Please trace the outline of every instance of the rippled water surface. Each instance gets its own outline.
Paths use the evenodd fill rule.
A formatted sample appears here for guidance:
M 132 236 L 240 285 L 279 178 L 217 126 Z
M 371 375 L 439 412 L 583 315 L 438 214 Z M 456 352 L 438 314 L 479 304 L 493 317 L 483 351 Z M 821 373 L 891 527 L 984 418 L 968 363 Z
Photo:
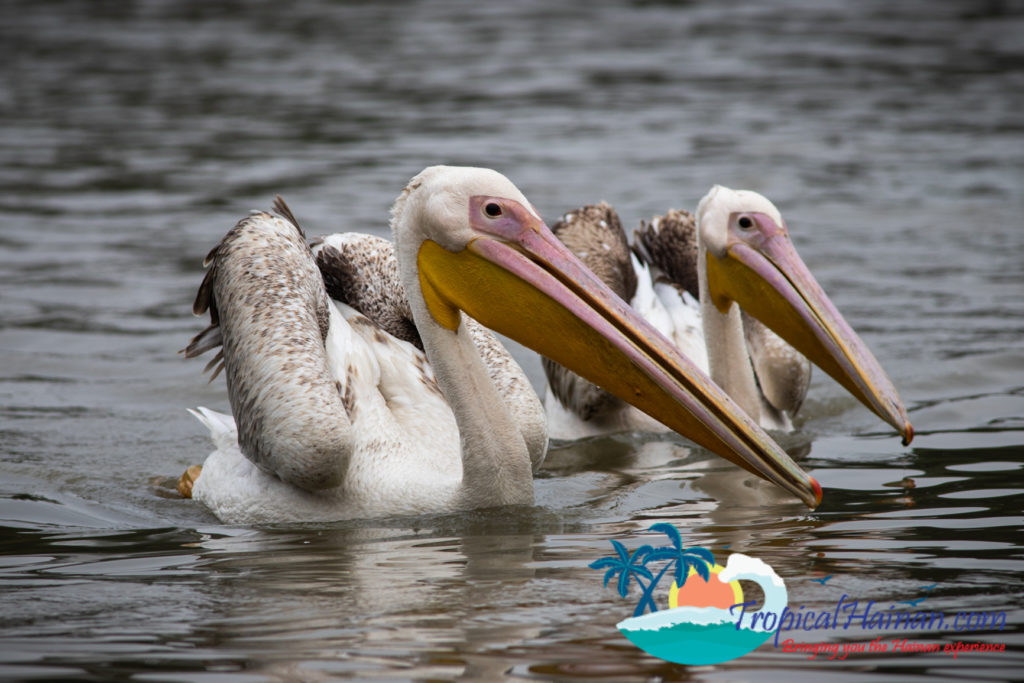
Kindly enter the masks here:
M 1012 679 L 1024 671 L 1022 509 L 1024 477 L 1024 5 L 1018 2 L 955 2 L 605 3 L 51 2 L 10 0 L 0 7 L 0 588 L 0 678 L 79 680 L 557 679 L 815 680 Z M 189 314 L 204 254 L 239 217 L 283 194 L 310 234 L 355 229 L 385 234 L 388 207 L 409 176 L 438 162 L 492 166 L 508 174 L 548 219 L 581 204 L 607 199 L 630 225 L 672 206 L 690 208 L 714 182 L 760 190 L 781 207 L 805 261 L 899 386 L 919 435 L 909 447 L 820 372 L 787 447 L 825 487 L 824 504 L 813 513 L 679 438 L 626 435 L 552 448 L 531 509 L 270 529 L 228 528 L 172 491 L 173 478 L 210 451 L 207 435 L 184 409 L 197 405 L 227 409 L 223 379 L 207 384 L 200 364 L 175 354 L 203 324 Z M 786 580 L 792 606 L 829 610 L 843 594 L 887 606 L 925 595 L 922 610 L 1006 612 L 1006 628 L 914 633 L 920 642 L 1004 643 L 1007 652 L 960 656 L 865 652 L 830 661 L 766 646 L 730 663 L 706 667 L 671 666 L 635 650 L 614 628 L 633 608 L 586 565 L 611 552 L 610 538 L 637 548 L 655 520 L 675 523 L 687 544 L 760 557 Z M 855 630 L 794 635 L 801 642 L 869 643 L 880 633 Z M 536 380 L 540 365 L 530 352 L 518 353 Z

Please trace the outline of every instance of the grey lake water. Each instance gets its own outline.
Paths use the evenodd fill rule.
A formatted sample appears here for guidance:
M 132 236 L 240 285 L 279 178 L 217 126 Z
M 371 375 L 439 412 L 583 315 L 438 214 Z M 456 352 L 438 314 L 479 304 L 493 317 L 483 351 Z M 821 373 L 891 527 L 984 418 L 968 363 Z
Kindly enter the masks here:
M 61 2 L 6 0 L 0 11 L 0 679 L 145 681 L 410 680 L 694 680 L 699 681 L 1022 680 L 1024 672 L 1024 3 L 1007 1 L 553 2 Z M 310 235 L 351 229 L 386 235 L 389 205 L 411 175 L 436 162 L 490 166 L 510 176 L 551 224 L 562 211 L 604 199 L 632 226 L 671 207 L 691 208 L 714 183 L 759 190 L 781 207 L 800 254 L 902 391 L 918 435 L 910 446 L 819 371 L 794 431 L 779 440 L 825 488 L 824 503 L 813 512 L 680 437 L 631 434 L 553 446 L 537 482 L 533 508 L 271 528 L 227 527 L 172 489 L 178 474 L 212 450 L 206 432 L 185 410 L 200 405 L 227 411 L 226 388 L 176 352 L 205 324 L 189 312 L 206 253 L 236 220 L 282 193 Z M 728 663 L 705 666 L 672 665 L 635 649 L 615 628 L 634 608 L 587 565 L 612 552 L 612 538 L 631 549 L 659 540 L 645 530 L 657 521 L 675 524 L 685 545 L 760 558 L 786 580 L 791 609 L 830 611 L 843 596 L 886 609 L 1003 615 L 980 626 L 902 631 L 867 627 L 792 632 Z M 962 654 L 905 651 L 901 638 L 912 644 L 984 643 L 996 650 Z M 844 658 L 785 650 L 785 637 L 799 644 L 836 643 L 857 649 Z M 539 359 L 519 348 L 518 357 L 540 383 Z

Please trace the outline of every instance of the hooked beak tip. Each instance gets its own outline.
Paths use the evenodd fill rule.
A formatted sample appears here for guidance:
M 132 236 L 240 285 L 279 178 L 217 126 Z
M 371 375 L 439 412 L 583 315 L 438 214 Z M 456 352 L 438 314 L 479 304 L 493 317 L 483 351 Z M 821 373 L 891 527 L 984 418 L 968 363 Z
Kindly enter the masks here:
M 819 482 L 813 477 L 809 477 L 814 495 L 814 504 L 811 509 L 817 508 L 820 504 L 822 500 L 823 496 L 822 488 Z
M 914 430 L 912 426 L 909 422 L 906 422 L 904 428 L 903 433 L 902 446 L 908 446 L 914 437 Z

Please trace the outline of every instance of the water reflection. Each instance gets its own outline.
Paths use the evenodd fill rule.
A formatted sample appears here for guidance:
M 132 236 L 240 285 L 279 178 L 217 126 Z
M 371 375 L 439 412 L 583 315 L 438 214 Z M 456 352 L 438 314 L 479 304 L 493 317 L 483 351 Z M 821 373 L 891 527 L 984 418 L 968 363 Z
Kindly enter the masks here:
M 526 586 L 534 577 L 533 563 L 536 549 L 543 546 L 544 535 L 529 533 L 492 534 L 495 520 L 477 519 L 438 519 L 439 528 L 326 528 L 316 532 L 249 532 L 238 535 L 207 535 L 195 545 L 203 551 L 203 568 L 213 590 L 198 598 L 214 607 L 210 636 L 227 648 L 258 649 L 261 643 L 274 643 L 268 671 L 279 674 L 274 661 L 303 661 L 303 669 L 328 667 L 340 657 L 365 672 L 383 664 L 392 669 L 420 660 L 426 673 L 439 666 L 437 652 L 458 648 L 470 653 L 496 642 L 518 642 L 538 637 L 542 629 L 537 623 L 514 618 Z M 465 663 L 456 655 L 441 668 L 450 675 Z M 472 665 L 476 675 L 487 675 L 489 668 L 481 660 Z M 456 536 L 442 535 L 452 524 L 464 531 Z M 528 530 L 528 518 L 519 522 Z

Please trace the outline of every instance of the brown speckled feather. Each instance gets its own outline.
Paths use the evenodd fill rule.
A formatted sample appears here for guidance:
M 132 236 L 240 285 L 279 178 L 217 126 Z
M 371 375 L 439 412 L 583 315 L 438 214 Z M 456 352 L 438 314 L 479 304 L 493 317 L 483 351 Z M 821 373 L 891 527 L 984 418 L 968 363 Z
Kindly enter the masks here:
M 567 213 L 552 227 L 552 231 L 562 243 L 623 300 L 629 302 L 636 293 L 637 279 L 630 257 L 630 248 L 620 219 L 616 211 L 605 201 L 594 205 L 588 205 Z M 624 406 L 624 402 L 576 374 L 546 358 L 541 359 L 552 394 L 564 405 L 586 421 L 611 410 Z
M 690 213 L 683 210 L 671 209 L 663 216 L 653 218 L 650 223 L 642 222 L 640 227 L 634 232 L 634 249 L 643 261 L 659 269 L 664 276 L 665 280 L 683 288 L 695 298 L 699 298 L 699 284 L 697 267 L 698 249 L 695 217 Z
M 636 275 L 632 266 L 628 241 L 617 212 L 607 203 L 601 202 L 595 205 L 588 205 L 567 213 L 552 227 L 552 231 L 564 245 L 621 298 L 628 302 L 635 295 L 637 284 Z
M 375 322 L 393 336 L 413 344 L 422 351 L 423 346 L 401 283 L 392 243 L 382 238 L 366 234 L 348 233 L 349 234 L 316 237 L 310 243 L 329 295 L 332 299 L 348 304 Z
M 302 233 L 280 197 L 274 206 L 284 217 L 257 211 L 239 222 L 206 257 L 208 268 L 192 308 L 197 315 L 209 311 L 211 324 L 186 346 L 185 357 L 192 357 L 222 345 L 222 350 L 206 368 L 222 363 L 241 450 L 257 466 L 305 490 L 316 490 L 337 484 L 344 471 L 347 433 L 340 424 L 320 442 L 319 452 L 311 452 L 303 446 L 305 426 L 321 420 L 329 425 L 342 407 L 338 390 L 324 364 L 323 344 L 328 332 L 329 303 L 320 273 Z M 265 417 L 271 410 L 291 411 L 290 398 L 296 391 L 303 394 L 302 414 L 291 420 L 275 420 L 271 428 Z M 287 335 L 271 334 L 272 330 L 288 330 Z
M 256 211 L 237 223 L 234 229 L 225 236 L 220 243 L 211 249 L 203 260 L 203 264 L 207 269 L 192 306 L 193 314 L 199 316 L 209 312 L 210 318 L 210 325 L 192 338 L 186 348 L 179 351 L 187 358 L 196 357 L 223 344 L 220 327 L 219 315 L 213 291 L 213 284 L 217 274 L 214 265 L 221 250 L 232 237 L 232 233 L 236 233 L 244 229 L 246 223 L 254 217 L 265 217 L 271 214 Z M 274 211 L 293 225 L 300 238 L 304 239 L 304 234 L 297 220 L 281 195 L 276 195 L 273 205 Z M 213 381 L 223 369 L 223 349 L 205 366 L 204 372 L 212 372 L 209 381 Z M 326 335 L 326 319 L 322 326 Z

